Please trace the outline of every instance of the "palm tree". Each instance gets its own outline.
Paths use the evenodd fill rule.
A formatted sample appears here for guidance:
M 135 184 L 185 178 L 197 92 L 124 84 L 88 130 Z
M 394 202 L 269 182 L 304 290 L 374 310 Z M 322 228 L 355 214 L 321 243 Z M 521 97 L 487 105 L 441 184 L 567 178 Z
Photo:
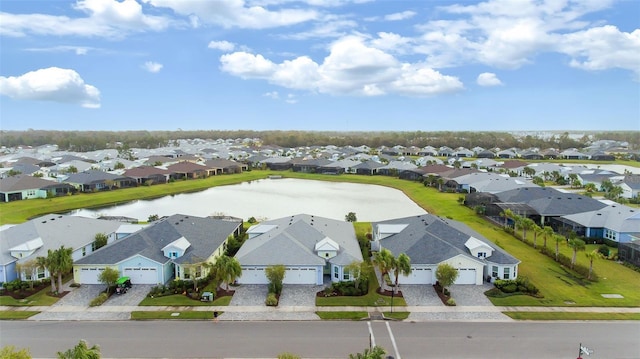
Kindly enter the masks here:
M 242 269 L 240 264 L 238 260 L 234 257 L 230 257 L 226 255 L 221 255 L 223 256 L 218 257 L 214 265 L 216 279 L 226 284 L 226 290 L 229 291 L 229 284 L 235 281 L 242 273 Z
M 593 261 L 599 257 L 599 253 L 595 250 L 591 252 L 586 252 L 585 255 L 588 258 L 590 265 L 589 267 L 588 278 L 586 279 L 591 280 L 592 275 L 593 271 Z
M 384 278 L 384 274 L 388 274 L 389 270 L 393 267 L 394 256 L 389 250 L 385 248 L 381 248 L 381 250 L 375 253 L 373 257 L 373 264 L 379 269 L 381 276 L 380 281 L 380 285 L 383 289 Z
M 56 356 L 60 359 L 100 359 L 101 355 L 99 346 L 95 345 L 89 348 L 87 342 L 81 339 L 80 341 L 73 349 L 69 349 L 64 352 L 58 352 Z
M 597 191 L 597 186 L 593 183 L 588 183 L 584 185 L 584 188 L 587 193 L 592 193 Z
M 510 209 L 506 209 L 500 213 L 500 216 L 504 218 L 504 227 L 505 229 L 508 225 L 508 220 L 514 217 L 514 214 L 512 210 Z
M 544 243 L 543 241 L 543 245 L 546 249 L 547 243 L 547 239 L 549 239 L 553 237 L 554 233 L 553 228 L 549 226 L 544 226 L 543 228 L 543 232 L 542 232 Z
M 565 240 L 565 239 L 566 238 L 561 235 L 554 234 L 554 236 L 553 237 L 556 243 L 555 252 L 555 260 L 558 261 L 559 251 L 559 243 Z
M 51 292 L 54 293 L 56 292 L 55 277 L 57 270 L 57 268 L 56 251 L 49 249 L 47 253 L 47 257 L 45 259 L 44 264 L 46 265 L 45 267 L 49 272 L 49 276 L 51 283 Z
M 576 262 L 577 252 L 585 249 L 585 242 L 582 240 L 578 238 L 573 238 L 568 241 L 568 245 L 571 249 L 572 247 L 573 253 L 571 263 L 572 270 Z
M 60 248 L 55 251 L 56 268 L 57 272 L 58 284 L 58 292 L 62 291 L 62 276 L 67 273 L 71 271 L 73 267 L 73 261 L 72 256 L 73 248 L 65 248 L 63 244 Z
M 411 266 L 411 262 L 409 256 L 402 252 L 398 257 L 394 259 L 393 264 L 393 269 L 395 276 L 395 283 L 394 290 L 397 294 L 399 283 L 399 275 L 401 274 L 407 276 L 412 272 Z
M 544 231 L 544 229 L 538 225 L 536 223 L 532 222 L 532 227 L 534 235 L 533 243 L 533 247 L 536 248 L 537 248 L 537 239 L 538 235 L 541 235 Z

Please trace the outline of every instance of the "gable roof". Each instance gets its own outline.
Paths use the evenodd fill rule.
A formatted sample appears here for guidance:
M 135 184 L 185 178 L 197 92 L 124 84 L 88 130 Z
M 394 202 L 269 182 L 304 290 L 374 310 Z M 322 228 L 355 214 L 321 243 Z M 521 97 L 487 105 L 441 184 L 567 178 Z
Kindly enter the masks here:
M 39 189 L 50 186 L 57 183 L 56 182 L 35 177 L 27 175 L 18 175 L 0 179 L 0 192 L 8 192 L 21 191 L 33 189 Z
M 12 263 L 15 259 L 9 253 L 9 249 L 33 244 L 32 240 L 39 239 L 44 243 L 29 257 L 46 256 L 49 249 L 57 249 L 62 245 L 75 249 L 92 243 L 95 239 L 95 235 L 99 233 L 109 234 L 114 232 L 121 226 L 120 222 L 111 221 L 75 216 L 48 214 L 0 231 L 0 264 Z
M 474 238 L 485 245 L 493 249 L 493 254 L 485 260 L 495 263 L 504 264 L 516 264 L 521 262 L 513 257 L 481 235 L 460 222 L 445 219 L 430 214 L 401 218 L 373 223 L 374 233 L 377 226 L 393 224 L 407 224 L 406 228 L 400 232 L 387 237 L 379 241 L 382 247 L 388 249 L 396 256 L 405 252 L 411 259 L 411 264 L 420 264 L 435 265 L 454 257 L 461 255 L 473 260 L 483 262 L 485 261 L 471 255 L 466 245 L 470 238 Z
M 596 210 L 604 208 L 606 204 L 586 196 L 572 193 L 565 193 L 549 187 L 525 187 L 497 193 L 496 194 L 500 202 L 509 203 L 519 203 L 526 204 L 537 211 L 538 214 L 546 216 L 559 216 Z
M 327 261 L 316 254 L 316 245 L 324 241 L 325 245 L 332 243 L 338 246 L 338 254 L 328 261 L 340 265 L 346 265 L 355 260 L 362 261 L 362 256 L 352 223 L 304 214 L 295 215 L 261 223 L 262 228 L 270 229 L 253 238 L 246 240 L 235 256 L 242 265 L 275 265 L 279 264 L 290 265 L 324 265 Z
M 180 214 L 176 214 L 161 220 L 133 234 L 108 245 L 89 255 L 77 261 L 76 264 L 92 264 L 113 265 L 135 256 L 140 255 L 159 263 L 166 263 L 171 260 L 163 255 L 162 248 L 184 237 L 191 244 L 186 250 L 183 256 L 173 259 L 176 264 L 200 262 L 210 257 L 214 252 L 238 227 L 240 223 L 218 219 L 198 217 Z
M 640 210 L 619 204 L 608 206 L 598 210 L 573 214 L 561 217 L 588 228 L 607 228 L 622 233 L 640 233 Z

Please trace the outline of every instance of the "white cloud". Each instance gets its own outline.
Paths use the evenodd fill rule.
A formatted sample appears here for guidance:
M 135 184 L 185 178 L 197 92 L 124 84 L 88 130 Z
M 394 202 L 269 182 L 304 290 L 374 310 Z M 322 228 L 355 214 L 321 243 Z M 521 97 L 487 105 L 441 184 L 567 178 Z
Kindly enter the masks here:
M 43 14 L 16 14 L 0 12 L 0 21 L 3 25 L 0 29 L 0 35 L 13 36 L 25 36 L 29 34 L 52 36 L 72 36 L 120 38 L 131 32 L 145 31 L 149 30 L 160 31 L 171 25 L 172 21 L 166 17 L 143 14 L 142 6 L 135 0 L 77 0 L 73 7 L 77 11 L 84 13 L 85 17 L 72 18 L 67 16 L 58 16 Z
M 297 103 L 298 101 L 295 95 L 293 94 L 288 94 L 286 99 L 285 100 L 286 103 L 293 104 Z
M 17 100 L 25 100 L 48 101 L 77 104 L 87 108 L 100 108 L 100 92 L 96 87 L 86 84 L 75 70 L 52 67 L 29 72 L 20 76 L 14 77 L 0 77 L 0 94 L 4 95 Z
M 23 51 L 36 52 L 50 52 L 54 53 L 67 52 L 73 52 L 77 55 L 85 55 L 89 53 L 89 51 L 103 51 L 98 49 L 89 47 L 73 46 L 53 46 L 55 47 L 39 48 L 27 48 Z
M 639 80 L 640 78 L 640 46 L 640 28 L 630 33 L 620 31 L 614 26 L 610 26 L 597 27 L 563 36 L 559 45 L 559 51 L 572 56 L 571 66 L 588 70 L 603 70 L 613 68 L 619 68 L 634 71 Z
M 478 75 L 476 83 L 481 86 L 498 86 L 503 85 L 502 81 L 493 73 L 486 72 Z
M 398 21 L 402 20 L 409 19 L 415 16 L 417 13 L 413 11 L 402 11 L 404 12 L 395 13 L 384 16 L 384 19 L 388 21 Z
M 243 0 L 221 1 L 195 1 L 173 0 L 142 0 L 156 7 L 170 8 L 178 14 L 185 16 L 196 16 L 200 22 L 203 22 L 229 28 L 235 27 L 240 28 L 261 29 L 293 25 L 317 19 L 319 15 L 315 10 L 309 9 L 299 9 L 299 8 L 271 10 L 259 5 L 248 4 Z
M 275 100 L 279 99 L 279 93 L 276 91 L 271 91 L 273 92 L 268 92 L 262 95 L 265 97 L 271 98 L 271 99 Z
M 227 41 L 210 41 L 208 45 L 208 48 L 212 49 L 216 49 L 225 52 L 233 51 L 235 48 L 235 44 L 232 43 Z
M 150 61 L 148 61 L 143 64 L 143 69 L 151 73 L 158 73 L 163 67 L 163 65 L 162 64 Z
M 331 45 L 329 54 L 320 65 L 307 56 L 302 56 L 276 64 L 259 54 L 254 55 L 246 52 L 237 52 L 220 56 L 221 70 L 244 79 L 261 79 L 285 88 L 337 95 L 375 96 L 391 93 L 410 96 L 423 96 L 462 90 L 464 88 L 461 82 L 455 77 L 443 75 L 423 64 L 404 64 L 389 54 L 366 44 L 362 37 L 350 36 L 338 40 Z

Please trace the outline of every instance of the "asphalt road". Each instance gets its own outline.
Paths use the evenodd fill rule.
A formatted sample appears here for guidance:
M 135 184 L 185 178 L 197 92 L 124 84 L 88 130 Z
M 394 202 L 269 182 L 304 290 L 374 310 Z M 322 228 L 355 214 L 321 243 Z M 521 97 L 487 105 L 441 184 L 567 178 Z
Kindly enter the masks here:
M 385 348 L 388 354 L 397 359 L 452 358 L 577 358 L 579 343 L 594 350 L 593 354 L 584 358 L 630 359 L 640 357 L 640 322 L 421 322 L 417 323 L 399 322 L 341 322 L 337 321 L 271 322 L 140 321 L 139 321 L 104 322 L 1 321 L 0 326 L 0 346 L 13 345 L 19 348 L 29 348 L 34 358 L 54 358 L 57 352 L 72 348 L 81 339 L 100 345 L 103 358 L 275 358 L 279 353 L 290 352 L 306 358 L 347 358 L 350 353 L 362 352 L 371 341 Z

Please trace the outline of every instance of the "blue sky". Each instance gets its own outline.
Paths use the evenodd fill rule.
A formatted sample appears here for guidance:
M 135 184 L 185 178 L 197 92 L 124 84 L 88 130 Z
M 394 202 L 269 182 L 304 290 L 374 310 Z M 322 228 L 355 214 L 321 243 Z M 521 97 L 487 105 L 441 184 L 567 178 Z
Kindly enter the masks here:
M 4 130 L 50 129 L 73 130 L 329 130 L 333 131 L 584 130 L 640 130 L 640 0 L 515 0 L 459 1 L 275 0 L 149 0 L 1 1 L 0 10 L 0 128 Z

